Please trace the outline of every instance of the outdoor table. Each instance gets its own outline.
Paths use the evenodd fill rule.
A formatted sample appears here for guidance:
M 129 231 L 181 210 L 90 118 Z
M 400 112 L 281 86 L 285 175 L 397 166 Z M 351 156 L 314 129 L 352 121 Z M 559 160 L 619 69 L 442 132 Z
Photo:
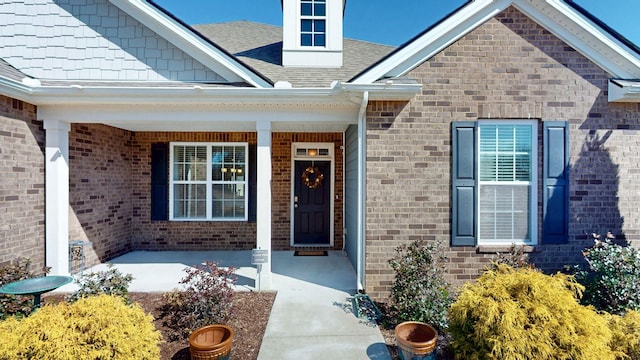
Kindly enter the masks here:
M 0 293 L 15 295 L 34 295 L 34 303 L 33 308 L 34 310 L 40 307 L 41 297 L 42 294 L 53 290 L 59 287 L 69 283 L 74 279 L 69 276 L 46 276 L 44 277 L 30 278 L 6 284 L 0 288 Z

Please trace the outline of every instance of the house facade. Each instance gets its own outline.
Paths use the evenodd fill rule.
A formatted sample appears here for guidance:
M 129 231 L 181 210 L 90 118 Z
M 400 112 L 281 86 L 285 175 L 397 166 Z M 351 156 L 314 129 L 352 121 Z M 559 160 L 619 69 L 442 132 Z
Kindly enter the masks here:
M 640 236 L 640 215 L 637 210 L 640 186 L 633 181 L 640 159 L 640 50 L 575 4 L 558 0 L 473 0 L 398 49 L 342 38 L 343 0 L 283 1 L 283 28 L 244 22 L 189 27 L 150 1 L 96 0 L 82 4 L 57 0 L 0 4 L 7 31 L 0 35 L 0 140 L 0 200 L 0 263 L 22 256 L 31 258 L 36 266 L 51 265 L 53 274 L 68 274 L 69 241 L 89 241 L 88 264 L 99 263 L 133 250 L 265 250 L 320 249 L 345 250 L 358 274 L 358 287 L 377 297 L 387 296 L 393 276 L 388 262 L 397 246 L 414 240 L 441 241 L 448 247 L 450 281 L 456 285 L 477 277 L 492 256 L 514 243 L 525 245 L 536 265 L 550 272 L 580 260 L 580 251 L 591 243 L 591 232 L 610 231 L 634 243 Z M 263 267 L 263 285 L 270 281 L 270 265 Z

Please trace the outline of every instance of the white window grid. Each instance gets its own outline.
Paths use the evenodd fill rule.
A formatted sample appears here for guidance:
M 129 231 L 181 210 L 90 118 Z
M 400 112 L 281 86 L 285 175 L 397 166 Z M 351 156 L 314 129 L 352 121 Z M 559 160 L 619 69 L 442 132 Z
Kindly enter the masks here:
M 172 221 L 248 221 L 248 203 L 249 197 L 248 190 L 249 164 L 248 143 L 244 142 L 170 142 L 170 166 L 169 177 L 170 181 L 169 192 L 169 219 Z M 241 181 L 238 176 L 233 176 L 234 180 L 213 180 L 213 147 L 238 147 L 242 148 L 244 152 L 243 175 Z M 177 163 L 175 158 L 175 149 L 179 147 L 189 147 L 204 148 L 206 152 L 206 159 L 203 163 L 205 170 L 204 180 L 194 179 L 180 180 L 176 180 L 175 166 Z M 229 185 L 238 187 L 243 192 L 244 204 L 244 213 L 240 216 L 213 216 L 213 202 L 222 200 L 217 200 L 213 198 L 213 189 L 215 185 Z M 199 185 L 205 187 L 205 195 L 204 199 L 194 198 L 189 197 L 186 201 L 202 201 L 206 203 L 204 216 L 193 216 L 177 217 L 175 213 L 175 196 L 174 191 L 176 185 Z M 197 170 L 193 177 L 200 177 Z M 181 163 L 182 165 L 190 163 L 185 161 Z M 191 188 L 187 191 L 194 191 Z M 198 170 L 198 165 L 194 168 Z M 191 205 L 186 207 L 190 209 Z

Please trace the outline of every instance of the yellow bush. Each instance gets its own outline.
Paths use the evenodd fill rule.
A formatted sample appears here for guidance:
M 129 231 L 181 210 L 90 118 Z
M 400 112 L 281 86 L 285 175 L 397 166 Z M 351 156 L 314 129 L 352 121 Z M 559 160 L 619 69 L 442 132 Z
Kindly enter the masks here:
M 21 320 L 9 319 L 0 323 L 0 359 L 40 359 L 44 360 L 89 359 L 159 359 L 159 344 L 161 336 L 154 326 L 152 316 L 145 313 L 139 305 L 126 305 L 122 298 L 105 295 L 83 298 L 72 304 L 64 303 L 44 306 L 32 315 Z
M 581 306 L 577 300 L 583 289 L 572 277 L 561 274 L 550 276 L 529 268 L 515 269 L 505 265 L 498 265 L 496 270 L 486 272 L 474 284 L 466 284 L 455 303 L 450 308 L 450 330 L 453 338 L 452 347 L 457 357 L 461 359 L 499 359 L 504 360 L 519 359 L 565 359 L 598 360 L 615 359 L 615 355 L 609 346 L 612 335 L 606 320 L 590 307 Z
M 621 359 L 640 360 L 640 312 L 636 311 L 628 311 L 624 316 L 614 315 L 605 315 L 608 319 L 610 328 L 612 332 L 611 348 L 615 351 L 625 354 L 627 356 L 620 356 Z

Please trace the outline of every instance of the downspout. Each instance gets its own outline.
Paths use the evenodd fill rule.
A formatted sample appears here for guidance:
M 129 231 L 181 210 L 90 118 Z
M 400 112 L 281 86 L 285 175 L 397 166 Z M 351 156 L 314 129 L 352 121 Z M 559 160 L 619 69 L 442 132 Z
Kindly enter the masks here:
M 357 218 L 358 230 L 356 238 L 357 240 L 357 284 L 359 292 L 365 289 L 365 231 L 366 227 L 365 208 L 366 186 L 366 114 L 369 98 L 369 91 L 364 91 L 361 105 L 358 116 L 358 190 L 358 209 Z
M 345 200 L 346 186 L 346 181 L 344 181 L 344 176 L 343 174 L 342 189 L 342 210 L 343 226 L 342 233 L 343 237 L 342 246 L 342 252 L 345 256 L 347 235 L 346 232 L 346 225 L 344 220 L 345 218 L 346 204 Z M 344 131 L 342 134 L 342 167 L 343 165 L 342 173 L 345 174 L 346 172 L 346 158 L 345 154 L 346 148 L 346 142 L 345 144 L 346 138 Z

